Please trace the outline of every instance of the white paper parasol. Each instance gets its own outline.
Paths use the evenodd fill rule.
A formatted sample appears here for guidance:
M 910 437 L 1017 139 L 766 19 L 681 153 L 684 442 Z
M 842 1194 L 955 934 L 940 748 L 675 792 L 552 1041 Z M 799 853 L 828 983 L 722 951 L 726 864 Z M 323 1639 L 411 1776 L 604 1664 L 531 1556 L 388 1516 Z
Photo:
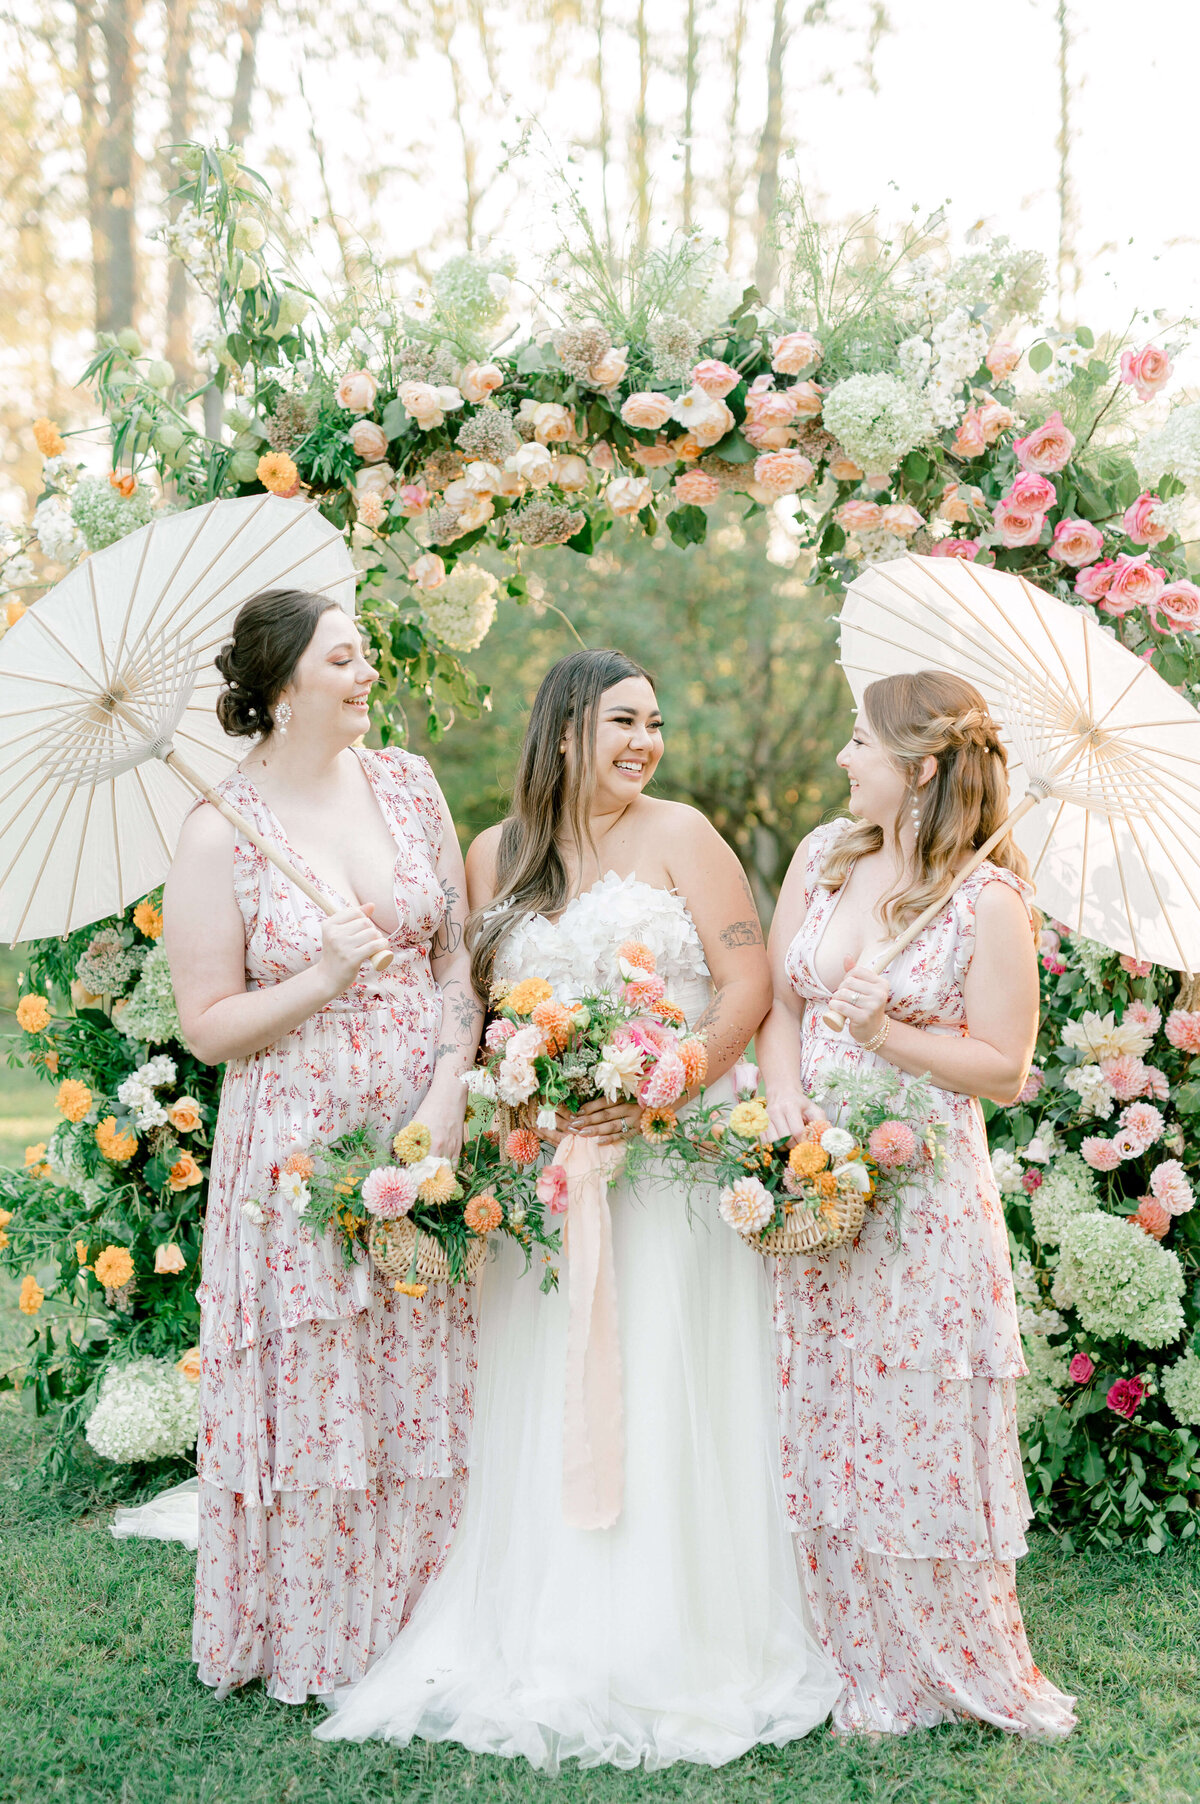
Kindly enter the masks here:
M 63 933 L 119 911 L 165 879 L 184 817 L 202 792 L 328 913 L 337 907 L 210 790 L 245 755 L 245 742 L 227 737 L 216 718 L 215 703 L 222 682 L 212 662 L 244 600 L 267 588 L 294 587 L 329 595 L 353 618 L 356 576 L 343 536 L 310 503 L 267 495 L 215 502 L 162 518 L 89 557 L 33 606 L 0 641 L 0 932 L 11 941 Z
M 1200 968 L 1200 713 L 1141 660 L 1121 646 L 1085 608 L 1068 605 L 1015 575 L 961 561 L 908 556 L 865 569 L 848 590 L 841 616 L 841 662 L 857 702 L 870 681 L 930 667 L 955 672 L 978 686 L 1003 733 L 1009 758 L 1012 827 L 1030 862 L 1041 908 L 1070 928 L 1119 951 L 1190 973 Z M 906 929 L 905 944 L 928 917 Z

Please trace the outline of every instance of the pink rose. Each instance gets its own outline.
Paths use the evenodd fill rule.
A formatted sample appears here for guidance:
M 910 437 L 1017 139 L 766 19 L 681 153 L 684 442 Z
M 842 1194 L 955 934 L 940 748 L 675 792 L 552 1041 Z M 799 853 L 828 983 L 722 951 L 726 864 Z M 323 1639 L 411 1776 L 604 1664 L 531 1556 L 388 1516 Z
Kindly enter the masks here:
M 1149 552 L 1134 557 L 1118 556 L 1106 593 L 1099 604 L 1101 611 L 1117 616 L 1122 616 L 1138 606 L 1152 607 L 1159 599 L 1165 585 L 1165 574 L 1160 568 L 1149 564 Z
M 1177 631 L 1195 632 L 1200 626 L 1200 588 L 1189 580 L 1179 580 L 1166 585 L 1159 596 L 1154 608 L 1161 611 L 1171 627 Z
M 627 347 L 611 347 L 591 367 L 588 373 L 588 380 L 593 386 L 603 389 L 612 389 L 625 377 L 628 365 Z
M 675 480 L 675 494 L 680 504 L 707 506 L 718 499 L 722 491 L 720 482 L 701 468 L 692 468 L 682 472 Z
M 481 404 L 490 394 L 502 386 L 504 379 L 503 371 L 495 363 L 477 364 L 473 362 L 467 364 L 458 378 L 458 387 L 464 399 L 473 405 Z
M 1050 558 L 1076 569 L 1093 562 L 1098 558 L 1103 548 L 1103 535 L 1092 522 L 1076 519 L 1062 519 L 1055 527 L 1053 540 L 1048 552 Z
M 655 391 L 637 391 L 626 399 L 621 408 L 621 418 L 630 429 L 656 431 L 665 424 L 672 414 L 673 402 L 669 396 Z
M 964 561 L 975 561 L 979 553 L 979 543 L 972 539 L 951 537 L 939 541 L 933 546 L 929 555 L 935 557 L 960 559 Z
M 587 454 L 587 459 L 595 468 L 611 472 L 615 467 L 615 457 L 611 446 L 607 440 L 599 440 L 590 449 Z
M 1026 437 L 1013 441 L 1013 451 L 1022 469 L 1042 473 L 1054 473 L 1063 469 L 1068 462 L 1075 447 L 1075 438 L 1063 422 L 1057 409 L 1045 422 Z
M 1115 559 L 1105 559 L 1081 571 L 1074 584 L 1074 592 L 1082 598 L 1092 602 L 1100 602 L 1106 594 L 1116 569 Z
M 997 341 L 988 351 L 985 360 L 987 368 L 995 380 L 1002 382 L 1015 371 L 1021 359 L 1021 353 L 1017 346 L 1008 341 Z
M 850 499 L 835 511 L 834 519 L 845 530 L 853 532 L 875 530 L 879 528 L 883 510 L 877 503 L 861 499 Z
M 1022 509 L 1003 500 L 997 503 L 993 511 L 994 522 L 1005 548 L 1014 548 L 1034 545 L 1039 541 L 1045 517 L 1040 513 Z
M 399 511 L 406 517 L 415 517 L 427 511 L 432 499 L 431 493 L 419 484 L 405 484 L 398 490 Z
M 1043 513 L 1055 503 L 1056 495 L 1055 485 L 1044 476 L 1033 472 L 1023 471 L 1016 476 L 1003 500 L 1022 510 Z
M 978 410 L 972 406 L 963 416 L 950 449 L 953 455 L 962 458 L 973 459 L 983 454 L 988 442 L 985 435 Z
M 1152 546 L 1160 543 L 1170 535 L 1170 528 L 1160 520 L 1152 518 L 1162 504 L 1159 497 L 1144 492 L 1125 512 L 1122 523 L 1125 532 L 1134 542 Z
M 1164 386 L 1171 376 L 1173 367 L 1165 352 L 1151 344 L 1136 354 L 1128 350 L 1123 353 L 1121 359 L 1121 381 L 1125 384 L 1134 386 L 1141 400 L 1148 400 Z
M 381 427 L 372 421 L 358 420 L 350 430 L 348 435 L 355 454 L 368 464 L 378 463 L 387 455 L 388 439 Z
M 1071 1381 L 1077 1384 L 1085 1384 L 1089 1382 L 1095 1372 L 1095 1365 L 1089 1356 L 1081 1352 L 1073 1356 L 1068 1368 L 1068 1375 Z
M 1121 1162 L 1121 1157 L 1112 1140 L 1096 1136 L 1090 1136 L 1083 1139 L 1080 1146 L 1080 1153 L 1087 1164 L 1097 1171 L 1110 1172 L 1117 1169 Z
M 1032 1066 L 1028 1073 L 1024 1084 L 1016 1100 L 1018 1105 L 1022 1105 L 1032 1102 L 1040 1092 L 1045 1082 L 1044 1072 L 1038 1066 Z
M 778 373 L 795 375 L 807 368 L 819 365 L 823 354 L 821 343 L 810 332 L 798 330 L 783 335 L 771 341 L 772 369 Z
M 1012 411 L 1001 403 L 990 399 L 979 410 L 979 421 L 986 442 L 991 445 L 1000 437 L 1002 433 L 1011 429 L 1014 423 L 1014 416 Z
M 746 418 L 749 423 L 764 426 L 788 425 L 795 416 L 796 406 L 792 391 L 774 389 L 772 377 L 764 375 L 755 379 L 746 397 Z
M 1139 1377 L 1131 1379 L 1117 1379 L 1107 1392 L 1106 1403 L 1109 1409 L 1127 1419 L 1132 1419 L 1145 1394 L 1145 1385 Z
M 443 560 L 436 553 L 426 552 L 417 558 L 408 568 L 407 573 L 410 581 L 424 592 L 432 592 L 443 586 L 448 578 Z
M 793 404 L 795 419 L 810 420 L 819 417 L 823 406 L 823 392 L 819 385 L 811 381 L 795 382 L 788 391 Z
M 760 455 L 754 464 L 754 480 L 777 495 L 793 493 L 809 484 L 815 475 L 814 464 L 796 449 L 784 449 Z
M 757 1065 L 748 1061 L 738 1061 L 733 1068 L 732 1079 L 737 1099 L 742 1100 L 753 1098 L 757 1094 L 759 1074 Z
M 543 1167 L 536 1180 L 536 1194 L 545 1209 L 552 1214 L 565 1214 L 568 1208 L 568 1186 L 566 1170 L 560 1164 L 552 1163 Z
M 792 441 L 793 433 L 790 425 L 765 425 L 748 419 L 743 428 L 743 436 L 756 450 L 763 451 L 786 448 Z
M 337 405 L 349 411 L 362 414 L 370 412 L 374 405 L 379 386 L 377 378 L 367 370 L 352 370 L 341 379 L 335 392 Z
M 1031 1195 L 1044 1184 L 1044 1175 L 1038 1171 L 1027 1169 L 1022 1176 L 1021 1183 L 1026 1192 Z
M 828 472 L 837 482 L 852 482 L 860 480 L 863 474 L 863 469 L 843 452 L 838 447 L 831 456 L 828 465 Z
M 924 518 L 920 512 L 910 504 L 897 502 L 885 505 L 881 510 L 880 525 L 882 529 L 901 537 L 907 538 L 924 525 Z
M 709 357 L 697 363 L 691 373 L 691 383 L 702 388 L 708 395 L 723 400 L 741 381 L 740 373 L 725 361 Z

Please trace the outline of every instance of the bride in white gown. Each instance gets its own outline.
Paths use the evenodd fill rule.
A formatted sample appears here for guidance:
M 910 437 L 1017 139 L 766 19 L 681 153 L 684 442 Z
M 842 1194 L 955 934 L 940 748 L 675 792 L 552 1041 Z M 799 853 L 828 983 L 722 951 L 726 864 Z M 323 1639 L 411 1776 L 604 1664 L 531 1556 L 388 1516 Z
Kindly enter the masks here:
M 568 1319 L 567 1285 L 545 1297 L 509 1242 L 496 1250 L 480 1281 L 478 1382 L 467 1503 L 448 1561 L 389 1650 L 359 1684 L 335 1694 L 333 1716 L 315 1732 L 324 1739 L 453 1740 L 475 1751 L 519 1756 L 552 1773 L 563 1759 L 655 1769 L 681 1759 L 718 1766 L 761 1742 L 779 1745 L 804 1735 L 829 1714 L 839 1685 L 810 1630 L 781 1491 L 765 1263 L 743 1249 L 717 1215 L 715 1193 L 644 1176 L 609 1191 L 622 1375 L 625 1477 L 622 1510 L 611 1528 L 572 1528 L 563 1520 L 563 1391 Z M 765 954 L 749 888 L 733 854 L 696 811 L 643 795 L 662 752 L 661 720 L 647 675 L 617 652 L 581 652 L 561 661 L 544 680 L 530 719 L 509 823 L 480 837 L 467 860 L 475 925 L 475 980 L 544 975 L 562 998 L 618 981 L 616 947 L 633 938 L 650 946 L 670 996 L 707 1035 L 712 1085 L 742 1051 L 770 998 Z M 597 1103 L 571 1125 L 610 1144 L 637 1122 L 638 1105 Z

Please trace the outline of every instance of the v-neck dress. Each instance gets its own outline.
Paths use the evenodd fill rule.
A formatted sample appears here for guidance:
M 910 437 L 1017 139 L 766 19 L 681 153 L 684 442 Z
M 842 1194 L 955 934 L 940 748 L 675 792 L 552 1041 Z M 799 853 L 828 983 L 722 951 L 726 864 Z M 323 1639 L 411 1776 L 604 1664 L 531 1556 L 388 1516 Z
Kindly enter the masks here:
M 1047 1738 L 1066 1734 L 1074 1723 L 1069 1700 L 1041 1675 L 1029 1652 L 1016 1593 L 1014 1560 L 1026 1551 L 1025 1529 L 1031 1516 L 1016 1427 L 1015 1380 L 1024 1370 L 1005 1224 L 978 1100 L 934 1087 L 947 1146 L 940 1177 L 909 1192 L 898 1229 L 890 1211 L 870 1211 L 858 1242 L 810 1262 L 801 1256 L 774 1261 L 783 1476 L 808 1594 L 821 1638 L 846 1682 L 833 1717 L 838 1728 L 899 1732 L 971 1715 L 1018 1733 Z M 966 1035 L 964 982 L 974 952 L 976 904 L 987 883 L 1004 882 L 1030 903 L 1031 887 L 1011 872 L 986 862 L 961 885 L 944 911 L 889 967 L 890 1015 L 934 1034 Z M 839 820 L 812 833 L 806 873 L 806 915 L 785 959 L 791 985 L 804 1000 L 801 1083 L 816 1098 L 842 1070 L 870 1069 L 884 1062 L 821 1020 L 830 992 L 814 968 L 822 937 L 839 898 L 818 881 L 825 859 L 849 822 Z
M 400 1297 L 365 1258 L 352 1264 L 273 1191 L 287 1155 L 365 1124 L 389 1133 L 413 1116 L 432 1080 L 442 1001 L 431 970 L 430 947 L 446 906 L 436 872 L 442 822 L 437 786 L 426 760 L 404 752 L 358 753 L 396 844 L 394 962 L 382 973 L 365 963 L 349 988 L 274 1044 L 226 1066 L 213 1151 L 201 1282 L 201 1424 L 198 1445 L 200 1512 L 193 1651 L 201 1680 L 222 1694 L 258 1676 L 281 1701 L 300 1702 L 358 1678 L 393 1639 L 425 1582 L 441 1566 L 461 1503 L 474 1377 L 474 1324 L 469 1290 L 433 1285 L 421 1300 Z M 303 971 L 321 956 L 321 911 L 239 833 L 234 847 L 234 889 L 245 926 L 246 987 L 263 989 Z M 235 772 L 218 789 L 263 836 L 280 843 L 305 874 L 313 877 L 250 779 Z

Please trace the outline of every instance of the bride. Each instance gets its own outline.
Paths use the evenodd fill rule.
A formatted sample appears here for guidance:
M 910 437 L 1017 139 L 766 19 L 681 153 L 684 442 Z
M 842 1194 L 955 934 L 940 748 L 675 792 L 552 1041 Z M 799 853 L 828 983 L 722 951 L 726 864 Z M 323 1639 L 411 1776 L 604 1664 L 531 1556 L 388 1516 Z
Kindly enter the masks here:
M 478 1383 L 467 1504 L 445 1570 L 426 1590 L 397 1641 L 358 1684 L 334 1694 L 334 1715 L 315 1732 L 325 1739 L 453 1740 L 475 1751 L 519 1756 L 552 1773 L 563 1759 L 655 1769 L 681 1759 L 718 1766 L 761 1742 L 778 1745 L 804 1735 L 829 1714 L 839 1684 L 810 1631 L 780 1490 L 766 1271 L 719 1220 L 714 1193 L 643 1176 L 609 1191 L 623 1393 L 624 1491 L 613 1526 L 581 1529 L 563 1520 L 563 1425 L 569 1286 L 546 1297 L 511 1243 L 500 1246 L 481 1278 Z M 650 946 L 671 996 L 708 1040 L 710 1098 L 750 1038 L 769 1001 L 769 973 L 750 889 L 734 855 L 696 810 L 645 794 L 663 754 L 662 719 L 648 674 L 621 653 L 594 649 L 565 657 L 545 677 L 532 708 L 508 820 L 478 837 L 468 857 L 474 978 L 481 995 L 496 981 L 540 974 L 565 998 L 618 981 L 616 949 L 631 938 Z M 558 1127 L 612 1146 L 637 1125 L 639 1105 L 598 1101 Z

